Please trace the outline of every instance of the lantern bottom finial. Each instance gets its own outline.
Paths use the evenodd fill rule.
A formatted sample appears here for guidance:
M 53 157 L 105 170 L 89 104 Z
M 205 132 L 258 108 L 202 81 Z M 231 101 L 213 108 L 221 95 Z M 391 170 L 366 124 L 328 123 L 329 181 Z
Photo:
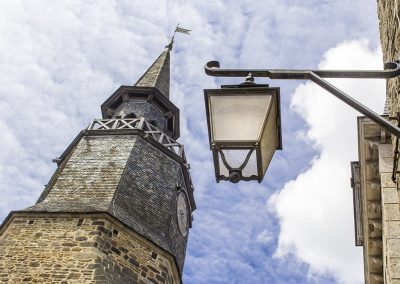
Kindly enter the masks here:
M 238 183 L 242 178 L 241 172 L 239 171 L 232 171 L 229 176 L 229 181 L 233 183 Z

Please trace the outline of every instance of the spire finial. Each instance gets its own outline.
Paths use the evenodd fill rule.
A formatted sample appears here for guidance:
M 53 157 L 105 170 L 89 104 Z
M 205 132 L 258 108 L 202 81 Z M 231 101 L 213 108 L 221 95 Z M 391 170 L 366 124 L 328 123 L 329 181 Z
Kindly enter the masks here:
M 191 30 L 182 28 L 180 27 L 179 26 L 180 23 L 178 23 L 178 24 L 169 43 L 169 44 L 164 47 L 166 48 L 170 51 L 171 51 L 173 47 L 174 39 L 175 35 L 177 32 L 182 33 L 189 35 L 190 35 Z

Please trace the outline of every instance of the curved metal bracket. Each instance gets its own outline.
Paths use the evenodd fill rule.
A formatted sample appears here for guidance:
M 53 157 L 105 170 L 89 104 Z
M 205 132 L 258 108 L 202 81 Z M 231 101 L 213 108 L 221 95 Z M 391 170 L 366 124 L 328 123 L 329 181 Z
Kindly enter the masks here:
M 384 70 L 369 70 L 365 71 L 359 70 L 298 70 L 264 69 L 220 69 L 220 65 L 218 61 L 210 61 L 205 66 L 205 74 L 216 77 L 246 77 L 250 72 L 253 77 L 266 77 L 272 79 L 308 80 L 312 81 L 347 104 L 375 122 L 392 134 L 400 138 L 400 128 L 394 125 L 389 121 L 385 119 L 336 87 L 322 78 L 347 78 L 370 79 L 375 78 L 386 79 L 400 76 L 400 62 L 399 60 L 392 62 L 384 63 Z
M 310 79 L 309 73 L 313 73 L 322 78 L 391 78 L 400 76 L 400 61 L 399 60 L 392 62 L 384 63 L 384 70 L 316 70 L 276 69 L 221 69 L 219 61 L 209 61 L 205 66 L 205 74 L 216 77 L 246 77 L 250 72 L 253 77 L 266 77 L 272 79 Z
M 241 165 L 237 168 L 232 168 L 228 163 L 226 160 L 225 154 L 223 152 L 216 144 L 215 147 L 220 154 L 221 155 L 221 159 L 223 163 L 228 170 L 229 171 L 234 170 L 238 170 L 242 171 L 244 169 L 248 162 L 255 148 L 251 148 L 248 153 L 245 159 Z
M 255 149 L 255 147 L 250 149 L 246 156 L 246 157 L 242 164 L 237 168 L 232 168 L 227 161 L 224 153 L 220 148 L 218 145 L 214 144 L 213 146 L 220 155 L 222 161 L 229 173 L 229 177 L 225 179 L 228 180 L 234 183 L 236 183 L 240 181 L 241 180 L 249 180 L 253 177 L 252 176 L 248 177 L 243 177 L 242 172 L 243 170 L 247 165 L 251 156 Z M 220 172 L 220 168 L 216 173 L 218 179 L 221 178 Z

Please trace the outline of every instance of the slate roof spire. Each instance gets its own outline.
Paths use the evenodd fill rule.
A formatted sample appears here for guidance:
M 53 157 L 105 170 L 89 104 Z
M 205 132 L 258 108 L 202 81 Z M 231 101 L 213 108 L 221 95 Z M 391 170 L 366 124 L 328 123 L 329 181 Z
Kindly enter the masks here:
M 133 85 L 140 87 L 154 87 L 158 89 L 163 95 L 169 98 L 170 78 L 170 51 L 172 50 L 173 40 L 167 45 L 165 50 L 161 54 L 136 83 Z
M 163 95 L 169 99 L 170 77 L 170 52 L 173 47 L 174 39 L 176 32 L 185 34 L 190 35 L 191 30 L 179 27 L 179 22 L 168 45 L 165 46 L 165 50 L 161 54 L 150 67 L 134 85 L 140 87 L 154 87 L 158 89 Z

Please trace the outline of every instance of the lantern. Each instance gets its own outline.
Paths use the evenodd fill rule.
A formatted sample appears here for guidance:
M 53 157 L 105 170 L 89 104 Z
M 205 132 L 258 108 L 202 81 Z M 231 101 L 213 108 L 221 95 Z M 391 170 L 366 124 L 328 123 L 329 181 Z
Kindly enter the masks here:
M 246 181 L 253 180 L 261 182 L 276 149 L 282 149 L 281 138 L 279 97 L 279 88 L 271 88 L 266 85 L 260 85 L 247 82 L 236 86 L 221 86 L 221 89 L 204 89 L 207 117 L 210 146 L 212 150 L 217 183 L 221 180 L 227 180 L 236 183 L 242 180 Z

